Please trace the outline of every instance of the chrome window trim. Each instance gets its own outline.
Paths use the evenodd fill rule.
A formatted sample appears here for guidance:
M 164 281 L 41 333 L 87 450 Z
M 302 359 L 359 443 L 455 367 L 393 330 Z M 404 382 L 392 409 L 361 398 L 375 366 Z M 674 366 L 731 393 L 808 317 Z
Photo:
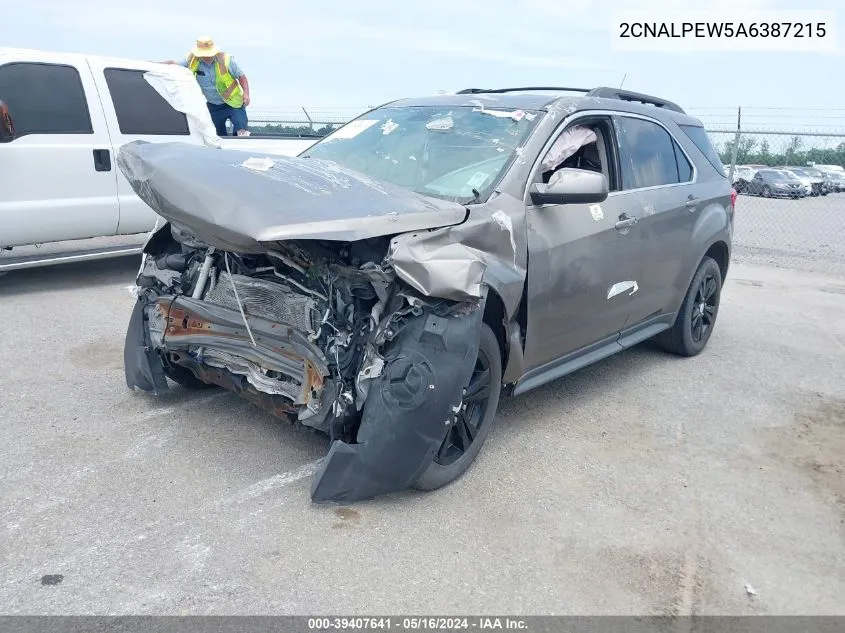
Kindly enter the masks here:
M 660 121 L 651 117 L 635 113 L 622 112 L 615 110 L 598 109 L 578 111 L 565 118 L 554 130 L 549 136 L 533 163 L 524 187 L 523 200 L 527 206 L 535 206 L 530 204 L 529 193 L 530 186 L 533 182 L 543 158 L 560 135 L 566 128 L 580 119 L 598 116 L 615 117 L 626 117 L 648 121 L 656 124 L 663 129 L 678 146 L 692 167 L 692 176 L 691 180 L 679 183 L 674 183 L 608 192 L 608 197 L 635 192 L 646 192 L 658 189 L 686 186 L 697 183 L 699 172 L 697 166 L 681 143 L 677 139 L 673 133 Z

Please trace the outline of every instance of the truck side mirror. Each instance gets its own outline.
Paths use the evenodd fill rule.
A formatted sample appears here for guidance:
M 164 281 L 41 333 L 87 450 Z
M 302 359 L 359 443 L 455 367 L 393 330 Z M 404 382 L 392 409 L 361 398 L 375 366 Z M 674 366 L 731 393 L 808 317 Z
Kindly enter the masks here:
M 14 140 L 14 128 L 11 116 L 7 105 L 4 101 L 0 100 L 0 143 L 7 143 Z

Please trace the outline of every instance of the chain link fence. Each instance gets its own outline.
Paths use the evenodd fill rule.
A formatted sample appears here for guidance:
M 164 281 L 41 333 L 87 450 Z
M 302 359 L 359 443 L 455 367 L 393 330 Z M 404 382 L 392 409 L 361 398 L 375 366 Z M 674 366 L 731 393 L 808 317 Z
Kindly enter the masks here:
M 779 115 L 752 113 L 747 118 L 753 122 L 744 129 L 738 116 L 735 123 L 728 124 L 724 115 L 718 115 L 719 123 L 715 124 L 703 116 L 708 132 L 738 193 L 734 242 L 734 260 L 845 276 L 845 127 L 840 129 L 818 126 L 772 125 L 772 118 Z M 322 137 L 373 106 L 326 108 L 281 108 L 250 113 L 250 131 L 255 134 L 313 137 Z M 808 109 L 805 113 L 781 115 L 783 120 L 800 116 L 813 121 L 814 116 Z M 767 118 L 767 125 L 754 124 L 762 118 Z
M 739 261 L 840 275 L 845 274 L 845 130 L 820 129 L 750 129 L 737 132 L 736 128 L 715 129 L 711 126 L 708 132 L 738 193 L 734 242 L 734 258 Z

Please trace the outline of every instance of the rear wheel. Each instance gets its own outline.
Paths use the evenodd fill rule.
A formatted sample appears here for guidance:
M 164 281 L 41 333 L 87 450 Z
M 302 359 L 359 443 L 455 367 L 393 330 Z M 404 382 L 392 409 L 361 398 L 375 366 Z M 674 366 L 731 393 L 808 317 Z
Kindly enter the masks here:
M 501 355 L 496 337 L 487 324 L 482 324 L 478 356 L 469 382 L 465 388 L 460 410 L 446 430 L 443 441 L 431 464 L 414 483 L 413 487 L 422 490 L 435 490 L 459 478 L 469 467 L 476 457 L 492 429 L 501 389 L 502 373 Z
M 677 355 L 690 357 L 696 355 L 702 351 L 708 342 L 714 328 L 719 307 L 722 284 L 721 271 L 716 261 L 709 257 L 704 257 L 691 283 L 672 328 L 657 336 L 656 341 L 666 350 Z

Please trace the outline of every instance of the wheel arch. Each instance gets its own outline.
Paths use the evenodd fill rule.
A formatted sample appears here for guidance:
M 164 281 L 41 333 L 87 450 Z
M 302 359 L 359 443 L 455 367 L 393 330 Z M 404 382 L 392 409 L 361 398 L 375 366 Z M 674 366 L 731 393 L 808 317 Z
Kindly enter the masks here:
M 719 266 L 722 279 L 724 283 L 729 268 L 730 260 L 730 250 L 726 241 L 719 239 L 710 245 L 704 254 L 701 259 L 705 257 L 710 257 L 716 261 Z
M 490 327 L 496 337 L 499 347 L 501 358 L 503 371 L 507 364 L 509 356 L 509 346 L 508 342 L 510 333 L 506 316 L 506 310 L 504 302 L 500 295 L 494 288 L 487 286 L 487 293 L 482 321 Z

